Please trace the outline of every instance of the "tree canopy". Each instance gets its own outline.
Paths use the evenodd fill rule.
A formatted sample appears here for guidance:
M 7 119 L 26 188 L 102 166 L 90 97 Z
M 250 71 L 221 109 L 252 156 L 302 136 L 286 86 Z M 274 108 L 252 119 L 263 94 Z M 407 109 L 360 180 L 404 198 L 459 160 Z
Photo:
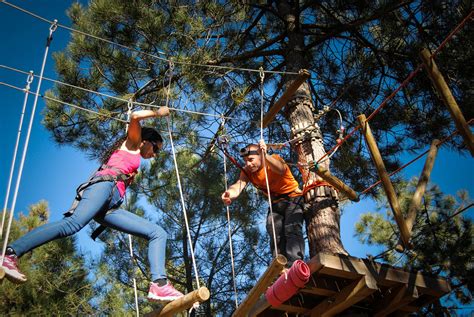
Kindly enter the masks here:
M 88 277 L 89 269 L 82 255 L 75 250 L 75 238 L 58 240 L 41 247 L 24 256 L 24 260 L 20 262 L 20 270 L 29 277 L 27 286 L 20 285 L 4 282 L 0 288 L 0 311 L 4 316 L 21 315 L 42 315 L 46 314 L 53 316 L 78 315 L 86 315 L 95 314 L 90 302 L 95 295 L 93 281 Z M 47 222 L 49 217 L 48 202 L 42 201 L 30 206 L 28 214 L 20 215 L 19 219 L 13 221 L 11 231 L 11 239 L 16 239 L 27 232 Z
M 474 234 L 472 220 L 462 213 L 474 204 L 466 191 L 459 191 L 457 197 L 443 194 L 437 185 L 431 185 L 424 196 L 424 204 L 417 214 L 412 238 L 413 249 L 402 253 L 394 252 L 395 246 L 398 242 L 398 234 L 394 229 L 395 223 L 386 200 L 379 191 L 377 213 L 370 212 L 363 215 L 355 226 L 356 230 L 355 236 L 362 242 L 371 245 L 383 246 L 386 251 L 379 256 L 385 261 L 411 271 L 419 271 L 429 276 L 442 276 L 449 279 L 453 292 L 443 299 L 444 306 L 439 301 L 425 308 L 424 313 L 428 314 L 443 315 L 446 309 L 451 309 L 455 314 L 460 305 L 472 302 L 473 280 L 473 264 L 472 257 L 473 249 L 472 238 Z M 416 187 L 417 179 L 415 178 L 409 182 L 400 182 L 399 187 L 399 199 L 404 213 L 406 214 Z
M 341 126 L 338 114 L 331 110 L 320 118 L 316 115 L 326 104 L 339 111 L 346 131 L 356 127 L 356 116 L 362 113 L 369 114 L 420 64 L 419 53 L 422 48 L 435 49 L 472 9 L 472 1 L 398 1 L 390 0 L 368 1 L 284 1 L 201 1 L 194 3 L 148 1 L 92 0 L 87 7 L 75 2 L 69 10 L 73 28 L 85 33 L 74 32 L 66 50 L 54 55 L 59 81 L 129 100 L 134 107 L 146 105 L 161 106 L 167 104 L 176 109 L 172 117 L 173 138 L 176 143 L 194 244 L 205 273 L 203 279 L 219 288 L 205 312 L 220 311 L 232 292 L 228 281 L 229 267 L 218 260 L 226 250 L 223 232 L 217 240 L 213 234 L 225 224 L 219 197 L 223 187 L 221 162 L 215 136 L 224 133 L 230 136 L 232 154 L 243 143 L 259 140 L 262 93 L 265 112 L 273 105 L 300 69 L 308 69 L 312 75 L 306 91 L 297 93 L 297 97 L 310 99 L 312 115 L 321 130 L 325 147 L 335 146 Z M 419 72 L 370 122 L 388 171 L 400 166 L 400 154 L 424 149 L 434 138 L 442 139 L 454 131 L 454 124 L 426 75 Z M 49 100 L 43 121 L 58 143 L 71 144 L 97 159 L 124 131 L 124 124 L 108 117 L 125 119 L 129 103 L 57 83 L 47 95 L 99 112 L 103 117 Z M 148 166 L 135 187 L 137 201 L 142 197 L 165 214 L 159 221 L 165 224 L 172 238 L 170 258 L 174 261 L 171 269 L 184 291 L 192 288 L 192 271 L 171 158 L 162 156 Z M 473 117 L 472 65 L 473 49 L 472 23 L 466 23 L 435 58 L 444 73 L 467 120 Z M 255 256 L 265 249 L 257 218 L 266 212 L 251 197 L 234 208 L 233 219 L 241 271 L 239 289 L 244 290 L 265 261 Z M 360 192 L 379 179 L 359 133 L 346 141 L 332 158 L 332 172 Z M 283 142 L 292 138 L 288 109 L 284 109 L 264 132 L 266 142 Z M 447 145 L 463 153 L 465 149 L 460 138 L 453 138 Z M 283 156 L 291 162 L 297 161 L 294 151 L 282 150 Z M 148 122 L 166 133 L 166 121 Z M 113 259 L 125 261 L 126 257 L 110 253 Z M 118 281 L 129 283 L 129 275 L 122 275 Z M 262 85 L 260 67 L 265 71 Z M 227 117 L 222 127 L 221 116 Z M 115 43 L 100 41 L 98 37 Z

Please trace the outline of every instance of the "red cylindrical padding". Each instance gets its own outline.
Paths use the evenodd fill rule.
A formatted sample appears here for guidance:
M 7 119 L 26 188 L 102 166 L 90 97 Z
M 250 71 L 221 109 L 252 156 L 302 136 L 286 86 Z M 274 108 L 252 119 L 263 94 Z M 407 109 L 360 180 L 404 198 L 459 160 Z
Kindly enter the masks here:
M 265 294 L 267 300 L 273 307 L 277 307 L 289 299 L 301 288 L 309 281 L 310 274 L 310 270 L 308 266 L 303 260 L 298 260 L 293 263 L 292 267 L 288 270 L 287 274 L 282 274 L 278 279 L 272 286 L 268 288 Z

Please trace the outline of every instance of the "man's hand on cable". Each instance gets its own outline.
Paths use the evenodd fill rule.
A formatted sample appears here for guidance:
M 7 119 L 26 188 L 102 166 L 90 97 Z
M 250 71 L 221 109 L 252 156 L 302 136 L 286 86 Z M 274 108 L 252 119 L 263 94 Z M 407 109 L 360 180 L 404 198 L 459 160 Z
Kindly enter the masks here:
M 267 154 L 267 146 L 264 140 L 262 138 L 259 142 L 259 147 L 260 153 L 261 153 L 263 157 Z

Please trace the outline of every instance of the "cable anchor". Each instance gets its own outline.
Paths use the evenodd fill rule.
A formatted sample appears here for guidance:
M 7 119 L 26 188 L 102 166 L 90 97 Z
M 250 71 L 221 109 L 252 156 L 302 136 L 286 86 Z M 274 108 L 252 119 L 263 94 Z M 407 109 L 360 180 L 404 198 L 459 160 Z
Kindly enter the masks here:
M 28 91 L 30 90 L 30 86 L 34 79 L 34 74 L 32 70 L 30 70 L 30 71 L 27 78 L 27 84 L 24 90 L 24 91 Z

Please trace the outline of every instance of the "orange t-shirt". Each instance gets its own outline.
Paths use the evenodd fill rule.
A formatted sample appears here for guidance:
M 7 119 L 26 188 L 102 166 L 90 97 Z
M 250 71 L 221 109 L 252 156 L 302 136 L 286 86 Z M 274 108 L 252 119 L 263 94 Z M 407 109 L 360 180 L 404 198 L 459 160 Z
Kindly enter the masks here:
M 266 166 L 270 190 L 270 193 L 277 196 L 280 195 L 288 194 L 289 197 L 301 196 L 302 194 L 301 190 L 299 190 L 299 185 L 292 174 L 290 169 L 283 159 L 277 154 L 273 154 L 272 157 L 284 163 L 285 171 L 283 175 L 280 175 L 275 172 L 271 170 L 268 163 L 266 163 Z M 256 187 L 266 194 L 267 194 L 266 185 L 265 173 L 263 168 L 253 173 L 247 173 L 250 182 Z

